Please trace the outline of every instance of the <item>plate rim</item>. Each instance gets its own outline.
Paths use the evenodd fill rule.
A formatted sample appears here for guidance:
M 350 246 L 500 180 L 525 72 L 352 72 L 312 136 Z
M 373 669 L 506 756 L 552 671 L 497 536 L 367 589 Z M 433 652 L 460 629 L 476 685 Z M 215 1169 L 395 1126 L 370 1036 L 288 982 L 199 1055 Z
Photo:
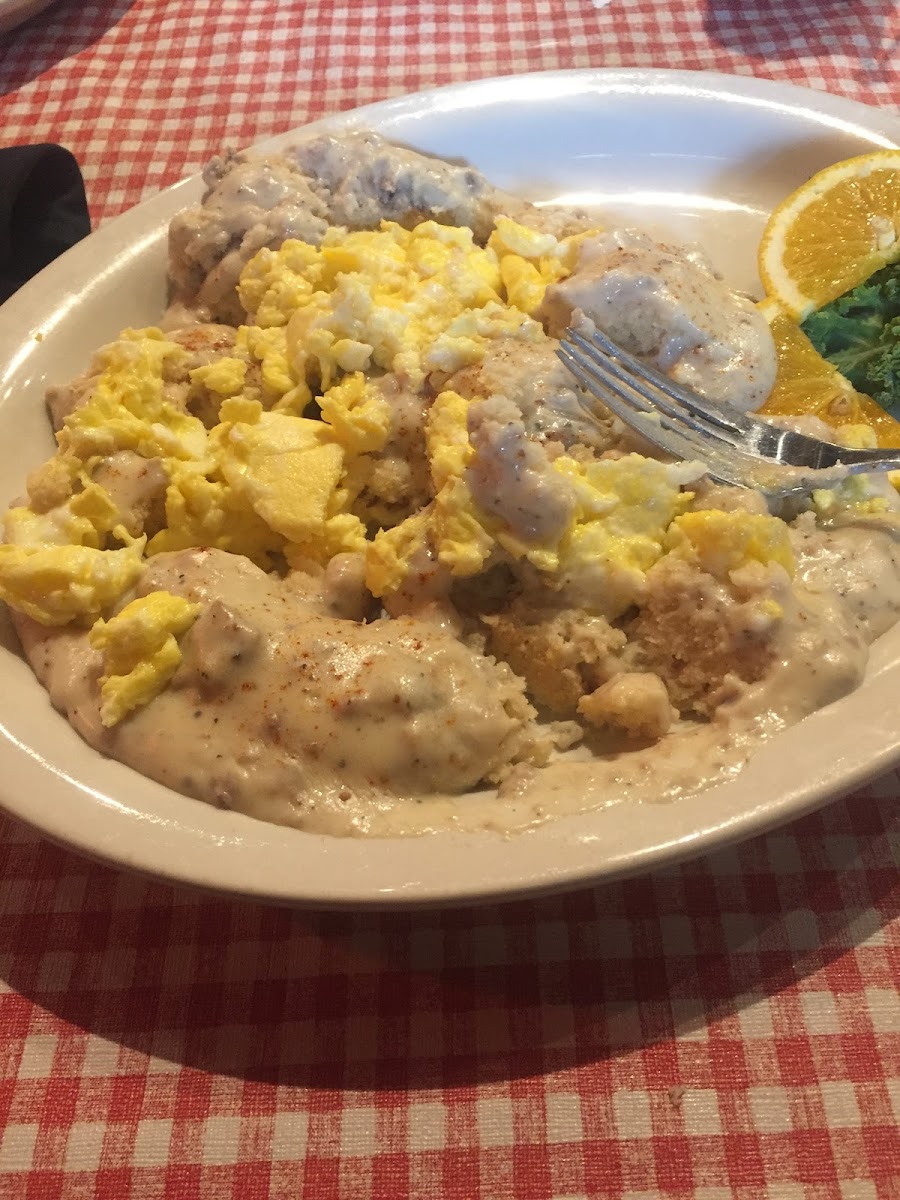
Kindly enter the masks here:
M 307 894 L 271 880 L 224 882 L 215 862 L 228 845 L 238 855 L 246 850 L 245 839 L 261 845 L 268 837 L 313 839 L 328 859 L 343 846 L 415 846 L 419 839 L 340 839 L 271 825 L 237 813 L 224 813 L 155 784 L 151 786 L 191 808 L 188 815 L 216 816 L 219 833 L 194 840 L 213 856 L 200 869 L 167 852 L 193 823 L 183 814 L 175 821 L 140 812 L 75 780 L 23 744 L 0 722 L 0 768 L 11 753 L 39 792 L 42 783 L 47 792 L 25 798 L 26 789 L 0 782 L 0 808 L 54 842 L 96 860 L 174 884 L 237 897 L 310 908 L 386 908 L 452 906 L 496 902 L 597 885 L 630 874 L 640 874 L 739 842 L 813 811 L 900 763 L 900 733 L 882 729 L 880 739 L 847 763 L 839 781 L 825 779 L 798 799 L 786 795 L 676 840 L 653 841 L 620 860 L 608 858 L 591 866 L 575 855 L 569 869 L 554 867 L 477 886 L 467 879 L 432 890 L 418 882 L 412 894 L 403 887 L 340 886 Z M 477 105 L 487 96 L 535 100 L 536 95 L 607 93 L 628 90 L 659 94 L 668 92 L 766 105 L 809 113 L 870 137 L 875 129 L 887 146 L 900 144 L 900 115 L 882 112 L 858 101 L 767 78 L 718 72 L 633 68 L 580 68 L 500 76 L 444 85 L 333 114 L 254 143 L 252 150 L 271 151 L 310 131 L 375 126 L 422 112 L 447 112 Z M 108 221 L 44 270 L 0 308 L 0 325 L 12 327 L 11 345 L 26 344 L 47 321 L 35 322 L 35 309 L 49 282 L 62 290 L 77 281 L 101 244 L 126 253 L 133 247 L 132 231 L 158 210 L 161 218 L 183 194 L 199 187 L 199 176 L 192 174 Z M 542 839 L 552 842 L 562 823 L 604 818 L 600 810 L 562 819 L 511 837 L 522 845 Z M 103 829 L 94 831 L 92 818 L 80 825 L 69 809 L 73 787 L 84 803 L 94 802 Z M 0 367 L 0 410 L 5 406 L 10 382 L 16 377 L 16 357 Z M 424 837 L 452 838 L 458 848 L 487 835 L 447 832 Z M 113 767 L 138 780 L 137 790 L 151 782 L 119 763 Z M 806 719 L 806 723 L 842 705 L 842 701 Z M 745 778 L 759 755 L 758 751 L 739 778 Z M 76 737 L 61 714 L 52 714 Z M 123 835 L 131 846 L 118 844 Z M 670 802 L 682 807 L 688 799 Z

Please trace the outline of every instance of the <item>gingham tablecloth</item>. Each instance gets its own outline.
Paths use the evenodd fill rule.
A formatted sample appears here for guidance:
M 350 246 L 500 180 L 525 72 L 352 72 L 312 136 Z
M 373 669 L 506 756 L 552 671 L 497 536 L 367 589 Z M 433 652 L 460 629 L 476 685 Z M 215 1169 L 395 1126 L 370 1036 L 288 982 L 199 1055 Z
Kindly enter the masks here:
M 51 1198 L 397 1198 L 695 1197 L 699 1200 L 900 1197 L 900 920 L 898 778 L 892 777 L 766 838 L 654 876 L 538 902 L 419 914 L 311 915 L 204 897 L 88 863 L 4 819 L 0 825 L 0 1197 Z M 0 129 L 4 143 L 50 140 L 70 146 L 83 165 L 95 224 L 200 167 L 224 143 L 243 145 L 332 111 L 445 82 L 534 69 L 635 65 L 724 70 L 798 82 L 878 105 L 900 105 L 900 22 L 892 0 L 611 0 L 504 0 L 498 3 L 288 3 L 283 0 L 68 0 L 0 40 Z

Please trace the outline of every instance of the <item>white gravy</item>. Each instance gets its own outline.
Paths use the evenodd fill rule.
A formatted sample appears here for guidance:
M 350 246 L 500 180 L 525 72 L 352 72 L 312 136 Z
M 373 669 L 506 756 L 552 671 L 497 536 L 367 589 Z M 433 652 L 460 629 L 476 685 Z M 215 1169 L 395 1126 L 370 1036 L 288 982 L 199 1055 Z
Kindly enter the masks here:
M 57 706 L 89 743 L 175 790 L 276 823 L 337 835 L 406 836 L 440 829 L 518 831 L 546 820 L 623 800 L 656 802 L 695 792 L 734 775 L 758 742 L 859 686 L 865 670 L 868 644 L 900 615 L 900 520 L 889 515 L 822 530 L 802 525 L 793 533 L 799 566 L 795 607 L 783 624 L 770 670 L 756 685 L 736 683 L 710 724 L 685 723 L 653 746 L 606 753 L 578 749 L 542 767 L 517 766 L 497 789 L 474 791 L 487 765 L 514 758 L 517 738 L 535 750 L 522 693 L 508 670 L 467 649 L 442 625 L 408 617 L 366 624 L 329 616 L 320 595 L 265 574 L 242 559 L 215 551 L 188 551 L 151 559 L 137 592 L 161 587 L 204 603 L 206 611 L 183 640 L 184 661 L 168 690 L 112 730 L 101 726 L 96 682 L 102 667 L 83 630 L 43 628 L 20 616 L 17 621 L 30 661 Z

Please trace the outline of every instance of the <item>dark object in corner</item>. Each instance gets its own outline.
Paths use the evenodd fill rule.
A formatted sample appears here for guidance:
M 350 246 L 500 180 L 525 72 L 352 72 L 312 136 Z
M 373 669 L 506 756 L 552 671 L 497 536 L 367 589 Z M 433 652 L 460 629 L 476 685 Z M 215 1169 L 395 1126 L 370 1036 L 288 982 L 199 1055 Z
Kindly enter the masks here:
M 81 171 L 72 153 L 56 144 L 43 144 L 0 148 L 0 303 L 62 253 L 90 233 L 90 220 Z

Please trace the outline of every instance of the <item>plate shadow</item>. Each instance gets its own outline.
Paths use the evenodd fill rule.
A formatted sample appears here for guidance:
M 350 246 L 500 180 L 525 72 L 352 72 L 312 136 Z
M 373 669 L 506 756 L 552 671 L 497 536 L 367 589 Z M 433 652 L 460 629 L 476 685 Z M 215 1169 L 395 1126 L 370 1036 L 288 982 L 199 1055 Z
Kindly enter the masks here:
M 0 930 L 0 961 L 9 987 L 64 1022 L 132 1051 L 137 1057 L 120 1061 L 118 1073 L 145 1075 L 147 1055 L 197 1071 L 295 1087 L 416 1091 L 526 1078 L 619 1059 L 676 1038 L 741 1038 L 740 1022 L 817 971 L 838 966 L 859 945 L 900 912 L 900 883 L 892 848 L 900 836 L 900 810 L 893 801 L 899 781 L 894 777 L 774 833 L 664 872 L 559 896 L 451 911 L 312 913 L 202 896 L 90 863 L 8 823 L 0 832 L 2 878 L 21 881 L 21 920 L 7 916 Z M 665 1056 L 675 1085 L 682 1067 Z

